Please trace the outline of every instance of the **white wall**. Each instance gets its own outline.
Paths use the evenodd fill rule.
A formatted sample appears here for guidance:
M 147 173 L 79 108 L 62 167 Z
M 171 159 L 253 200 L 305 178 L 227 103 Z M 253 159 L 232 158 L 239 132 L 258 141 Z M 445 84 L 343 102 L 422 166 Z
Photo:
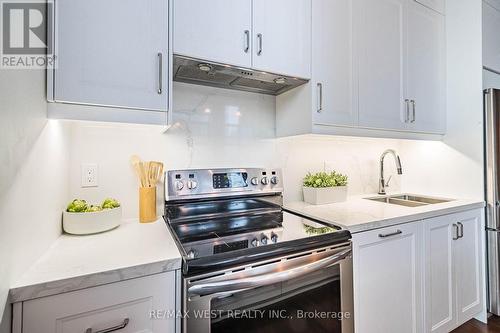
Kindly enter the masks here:
M 174 87 L 174 115 L 175 125 L 165 134 L 157 126 L 102 124 L 79 122 L 73 124 L 71 147 L 71 163 L 70 192 L 72 197 L 80 197 L 97 203 L 107 196 L 115 197 L 123 203 L 124 217 L 137 217 L 137 181 L 128 161 L 132 154 L 139 154 L 144 160 L 160 160 L 170 169 L 221 167 L 282 167 L 285 173 L 285 200 L 301 200 L 301 180 L 308 171 L 322 171 L 324 167 L 346 173 L 350 176 L 350 194 L 375 193 L 378 182 L 378 159 L 385 148 L 399 148 L 400 141 L 379 139 L 317 136 L 309 136 L 281 139 L 274 139 L 275 127 L 275 98 L 263 95 L 176 83 Z M 99 163 L 99 188 L 80 188 L 80 172 L 82 163 Z M 394 163 L 388 160 L 387 165 L 388 173 L 394 172 Z M 392 184 L 395 191 L 399 189 L 399 180 L 397 176 Z M 158 207 L 161 214 L 161 199 L 159 195 Z
M 482 0 L 448 0 L 446 4 L 447 57 L 447 134 L 442 142 L 426 142 L 406 141 L 403 146 L 402 157 L 410 164 L 419 167 L 411 169 L 403 179 L 403 188 L 407 191 L 454 196 L 477 198 L 483 199 L 484 195 L 483 162 L 483 116 L 482 73 Z
M 46 121 L 45 76 L 43 71 L 21 70 L 0 70 L 0 112 L 2 119 L 0 123 L 0 197 L 0 319 L 4 311 L 10 284 L 61 234 L 61 212 L 67 199 L 68 187 L 67 188 L 69 160 L 67 152 L 69 137 L 68 126 L 57 121 Z M 0 326 L 0 331 L 8 326 L 9 317 L 7 315 Z

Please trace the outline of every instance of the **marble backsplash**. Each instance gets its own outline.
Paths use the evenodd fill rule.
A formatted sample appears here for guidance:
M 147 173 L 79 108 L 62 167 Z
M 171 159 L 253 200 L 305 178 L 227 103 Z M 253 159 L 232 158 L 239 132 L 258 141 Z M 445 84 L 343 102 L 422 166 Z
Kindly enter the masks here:
M 73 197 L 80 197 L 96 203 L 109 195 L 122 201 L 124 217 L 137 217 L 137 181 L 129 162 L 130 155 L 135 154 L 146 160 L 160 160 L 170 169 L 225 167 L 263 167 L 282 168 L 284 172 L 285 200 L 293 201 L 302 199 L 301 180 L 308 171 L 336 170 L 349 176 L 349 194 L 373 193 L 377 190 L 378 174 L 378 161 L 381 153 L 388 148 L 399 149 L 402 140 L 320 136 L 303 136 L 287 138 L 275 138 L 275 98 L 270 96 L 176 83 L 174 87 L 174 124 L 168 131 L 154 126 L 73 122 L 70 163 L 70 192 Z M 99 188 L 80 188 L 80 171 L 82 163 L 97 163 L 99 167 Z M 390 187 L 394 191 L 400 191 L 400 178 L 395 176 Z M 393 162 L 387 161 L 387 173 L 394 173 Z

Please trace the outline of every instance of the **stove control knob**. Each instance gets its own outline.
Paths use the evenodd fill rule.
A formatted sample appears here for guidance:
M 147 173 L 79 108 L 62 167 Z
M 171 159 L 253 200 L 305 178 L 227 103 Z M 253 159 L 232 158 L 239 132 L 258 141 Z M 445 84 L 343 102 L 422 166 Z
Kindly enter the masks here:
M 279 180 L 277 176 L 273 176 L 272 178 L 271 176 L 271 182 L 273 185 L 277 185 L 279 182 Z
M 277 235 L 273 233 L 271 236 L 271 240 L 273 243 L 277 243 L 278 239 L 278 236 Z
M 259 240 L 255 238 L 255 239 L 252 240 L 251 243 L 252 246 L 255 247 L 259 246 Z
M 189 180 L 187 183 L 187 185 L 188 189 L 192 190 L 197 188 L 197 184 L 198 185 L 196 181 L 192 180 Z
M 263 245 L 267 245 L 268 243 L 268 237 L 264 235 L 263 235 L 261 239 L 261 244 Z
M 182 190 L 184 188 L 184 184 L 183 181 L 180 180 L 175 182 L 175 186 L 178 191 Z
M 191 250 L 187 253 L 187 257 L 190 259 L 194 259 L 196 256 L 196 252 L 195 250 Z
M 267 177 L 263 177 L 261 180 L 261 183 L 264 185 L 268 185 L 269 182 Z
M 255 186 L 257 186 L 259 183 L 259 181 L 257 177 L 253 177 L 252 179 L 251 177 L 251 184 Z

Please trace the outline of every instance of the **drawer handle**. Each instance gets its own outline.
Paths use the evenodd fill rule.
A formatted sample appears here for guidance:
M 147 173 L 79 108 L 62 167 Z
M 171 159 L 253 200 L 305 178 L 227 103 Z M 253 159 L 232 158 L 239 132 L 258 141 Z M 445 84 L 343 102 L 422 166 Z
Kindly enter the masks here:
M 453 240 L 458 240 L 460 237 L 459 227 L 458 225 L 454 223 L 453 225 L 454 233 Z
M 391 233 L 385 234 L 379 234 L 378 236 L 381 238 L 386 238 L 402 234 L 403 232 L 401 230 L 397 230 L 397 231 Z
M 461 222 L 457 222 L 457 224 L 459 228 L 458 238 L 461 239 L 459 238 L 463 238 L 464 234 L 464 227 L 462 223 Z
M 129 323 L 129 318 L 125 318 L 122 323 L 116 326 L 111 327 L 104 329 L 96 331 L 95 331 L 91 328 L 87 328 L 85 332 L 86 333 L 107 333 L 117 331 L 125 328 Z
M 162 94 L 163 88 L 163 80 L 162 76 L 163 72 L 163 56 L 161 52 L 160 52 L 157 54 L 158 58 L 158 88 L 157 92 L 160 96 Z

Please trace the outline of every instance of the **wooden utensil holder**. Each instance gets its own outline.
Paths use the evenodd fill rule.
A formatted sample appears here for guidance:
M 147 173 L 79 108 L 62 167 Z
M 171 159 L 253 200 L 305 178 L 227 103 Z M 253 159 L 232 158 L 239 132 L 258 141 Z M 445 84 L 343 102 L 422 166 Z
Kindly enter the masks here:
M 149 223 L 153 222 L 157 220 L 156 209 L 156 187 L 139 187 L 139 209 L 140 223 Z

